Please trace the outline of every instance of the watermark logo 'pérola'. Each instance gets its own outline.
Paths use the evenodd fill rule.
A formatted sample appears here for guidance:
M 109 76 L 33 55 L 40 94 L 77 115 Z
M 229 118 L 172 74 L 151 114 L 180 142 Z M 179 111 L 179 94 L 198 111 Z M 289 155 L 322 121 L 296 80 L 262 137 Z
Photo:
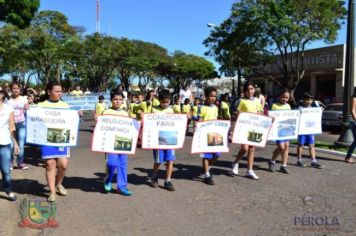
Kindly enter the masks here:
M 294 229 L 297 230 L 305 231 L 326 232 L 331 232 L 340 230 L 340 228 L 341 222 L 339 217 L 335 216 L 310 216 L 304 215 L 302 216 L 295 216 L 293 220 L 294 222 Z
M 49 227 L 58 227 L 59 225 L 55 218 L 56 216 L 56 202 L 48 202 L 44 199 L 29 199 L 27 198 L 22 201 L 20 208 L 21 221 L 19 224 L 20 227 L 28 227 L 38 229 Z

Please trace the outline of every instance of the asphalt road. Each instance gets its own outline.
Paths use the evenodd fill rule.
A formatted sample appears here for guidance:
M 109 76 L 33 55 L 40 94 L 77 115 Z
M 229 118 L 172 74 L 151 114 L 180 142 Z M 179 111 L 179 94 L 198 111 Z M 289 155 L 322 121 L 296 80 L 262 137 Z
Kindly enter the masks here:
M 188 136 L 184 148 L 177 152 L 177 160 L 174 165 L 173 182 L 177 190 L 171 193 L 162 188 L 153 189 L 147 185 L 147 177 L 151 171 L 153 162 L 151 151 L 138 149 L 135 156 L 130 157 L 128 171 L 129 189 L 133 191 L 133 196 L 127 197 L 114 193 L 105 194 L 103 190 L 104 164 L 104 156 L 90 151 L 92 122 L 84 122 L 81 126 L 79 146 L 71 150 L 72 156 L 64 185 L 70 193 L 65 197 L 57 197 L 58 208 L 57 219 L 60 224 L 59 228 L 38 230 L 17 227 L 20 220 L 19 208 L 22 198 L 45 198 L 46 190 L 45 170 L 40 159 L 38 150 L 31 148 L 26 153 L 27 161 L 30 167 L 27 171 L 13 170 L 13 184 L 19 200 L 13 203 L 0 198 L 0 235 L 54 235 L 83 235 L 87 236 L 96 235 L 356 235 L 356 189 L 355 184 L 356 176 L 355 165 L 345 164 L 340 157 L 318 153 L 318 158 L 325 168 L 320 171 L 309 167 L 302 169 L 294 165 L 296 161 L 295 149 L 291 147 L 289 160 L 290 176 L 279 172 L 271 173 L 267 171 L 267 161 L 271 156 L 274 145 L 267 145 L 265 149 L 257 149 L 255 164 L 256 174 L 260 176 L 260 180 L 256 181 L 242 177 L 246 170 L 246 161 L 242 162 L 240 170 L 242 176 L 232 176 L 230 170 L 232 154 L 236 154 L 238 148 L 236 144 L 231 145 L 229 153 L 223 155 L 212 170 L 217 185 L 211 186 L 202 183 L 201 161 L 198 156 L 190 154 L 191 137 Z M 333 220 L 334 225 L 325 224 Z M 163 169 L 159 174 L 163 177 Z M 161 187 L 164 181 L 160 179 Z M 323 223 L 317 226 L 315 222 Z M 310 159 L 306 158 L 308 164 Z

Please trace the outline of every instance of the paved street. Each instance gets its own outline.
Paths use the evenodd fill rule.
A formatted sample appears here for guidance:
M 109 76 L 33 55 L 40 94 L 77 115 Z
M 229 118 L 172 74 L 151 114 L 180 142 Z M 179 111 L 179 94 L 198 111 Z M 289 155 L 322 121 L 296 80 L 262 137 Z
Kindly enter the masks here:
M 79 147 L 72 149 L 72 156 L 64 185 L 69 190 L 69 196 L 57 198 L 58 209 L 57 218 L 60 224 L 59 228 L 39 230 L 18 228 L 17 224 L 20 220 L 19 207 L 22 199 L 26 197 L 35 198 L 44 197 L 46 184 L 44 170 L 38 152 L 32 150 L 28 155 L 30 169 L 26 171 L 13 170 L 14 189 L 19 199 L 14 203 L 0 199 L 0 216 L 2 220 L 0 227 L 0 235 L 84 235 L 88 236 L 93 235 L 356 235 L 356 189 L 355 185 L 356 175 L 356 165 L 346 165 L 342 158 L 324 154 L 318 154 L 321 163 L 326 166 L 322 171 L 308 167 L 303 169 L 294 166 L 296 149 L 290 149 L 290 176 L 277 172 L 273 173 L 267 172 L 267 160 L 271 155 L 274 145 L 269 145 L 264 149 L 257 149 L 255 166 L 257 175 L 262 179 L 255 181 L 242 177 L 246 169 L 245 160 L 240 167 L 241 176 L 232 177 L 230 170 L 232 155 L 236 153 L 237 145 L 231 145 L 231 154 L 224 154 L 212 171 L 216 182 L 216 186 L 209 186 L 201 182 L 201 159 L 196 155 L 190 155 L 191 137 L 187 137 L 185 148 L 177 152 L 177 159 L 173 176 L 173 182 L 177 190 L 171 193 L 161 188 L 153 189 L 147 185 L 147 177 L 152 167 L 152 151 L 138 150 L 137 155 L 130 157 L 128 174 L 129 188 L 134 194 L 130 198 L 114 193 L 104 194 L 103 189 L 104 165 L 104 155 L 90 152 L 92 122 L 85 122 L 81 127 Z M 329 222 L 334 219 L 338 224 L 310 226 L 311 220 L 319 219 L 319 223 L 327 218 Z M 304 226 L 299 222 L 304 215 Z M 160 177 L 165 174 L 161 170 Z

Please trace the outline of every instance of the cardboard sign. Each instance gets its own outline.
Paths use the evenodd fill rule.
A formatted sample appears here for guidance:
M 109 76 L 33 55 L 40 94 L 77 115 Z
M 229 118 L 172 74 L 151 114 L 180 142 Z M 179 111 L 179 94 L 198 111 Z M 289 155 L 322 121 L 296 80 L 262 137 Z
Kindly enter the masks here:
M 197 124 L 197 128 L 195 132 L 193 137 L 191 153 L 208 153 L 225 152 L 229 152 L 228 143 L 228 135 L 230 127 L 230 121 L 224 120 L 210 120 L 212 121 L 198 122 Z
M 239 115 L 235 126 L 232 143 L 246 144 L 259 147 L 264 147 L 266 143 L 269 131 L 272 125 L 272 118 L 270 117 L 254 113 L 243 112 L 239 114 Z
M 322 133 L 322 109 L 319 107 L 316 107 L 312 108 L 304 108 L 300 109 L 301 117 L 300 115 L 299 135 L 318 134 Z
M 66 109 L 55 109 L 35 107 L 31 107 L 27 112 L 27 119 L 26 123 L 27 127 L 26 138 L 26 142 L 39 145 L 62 147 L 76 146 L 78 133 L 79 122 L 79 118 L 78 111 Z
M 298 135 L 300 116 L 300 111 L 298 110 L 278 110 L 274 111 L 269 111 L 268 114 L 269 116 L 274 118 L 274 121 L 270 132 L 268 138 L 268 140 L 286 140 L 295 139 L 299 136 Z
M 98 117 L 98 119 L 94 131 L 92 143 L 92 151 L 103 152 L 107 153 L 128 154 L 135 154 L 137 143 L 138 136 L 140 125 L 136 120 L 129 117 L 120 116 L 116 115 L 103 115 Z
M 145 114 L 143 118 L 142 148 L 147 149 L 177 149 L 182 148 L 185 138 L 187 123 L 187 115 L 183 114 L 177 114 L 155 113 Z

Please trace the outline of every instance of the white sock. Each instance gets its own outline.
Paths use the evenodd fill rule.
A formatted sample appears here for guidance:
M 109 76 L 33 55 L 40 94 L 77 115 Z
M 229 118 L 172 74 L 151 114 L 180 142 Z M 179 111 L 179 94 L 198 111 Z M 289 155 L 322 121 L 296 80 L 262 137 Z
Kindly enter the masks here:
M 313 163 L 317 163 L 317 162 L 316 158 L 313 158 L 312 161 Z
M 206 178 L 210 177 L 210 174 L 208 170 L 206 173 L 205 171 L 205 176 Z
M 274 165 L 276 162 L 275 160 L 271 160 L 271 161 Z
M 287 167 L 287 164 L 282 164 L 283 167 Z
M 170 182 L 171 180 L 171 178 L 167 178 L 166 181 L 166 182 Z

